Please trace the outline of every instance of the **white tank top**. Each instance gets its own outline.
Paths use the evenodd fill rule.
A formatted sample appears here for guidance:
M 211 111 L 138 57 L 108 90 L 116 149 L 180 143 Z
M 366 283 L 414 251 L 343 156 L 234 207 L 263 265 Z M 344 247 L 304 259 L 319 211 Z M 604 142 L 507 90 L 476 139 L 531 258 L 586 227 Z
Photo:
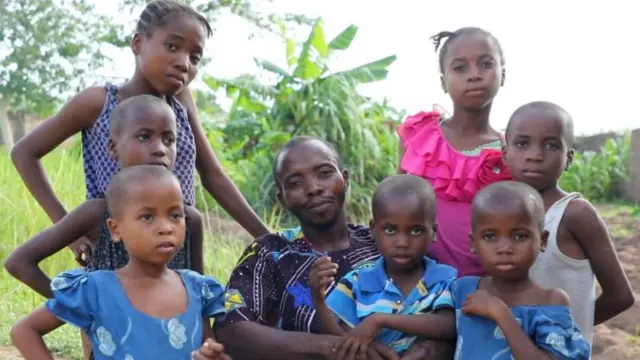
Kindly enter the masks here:
M 591 346 L 593 338 L 594 316 L 596 294 L 595 289 L 595 276 L 587 259 L 580 260 L 571 258 L 562 253 L 557 245 L 557 232 L 567 206 L 571 200 L 581 197 L 579 193 L 570 193 L 551 206 L 545 214 L 545 229 L 549 232 L 549 236 L 546 251 L 540 253 L 530 271 L 530 275 L 536 283 L 545 288 L 560 288 L 568 294 L 573 316 L 585 339 Z

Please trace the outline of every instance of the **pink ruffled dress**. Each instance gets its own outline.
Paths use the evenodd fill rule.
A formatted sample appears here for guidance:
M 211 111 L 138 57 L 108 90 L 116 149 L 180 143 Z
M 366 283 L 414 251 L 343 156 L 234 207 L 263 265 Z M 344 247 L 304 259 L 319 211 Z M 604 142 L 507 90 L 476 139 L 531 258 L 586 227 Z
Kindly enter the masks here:
M 410 117 L 399 127 L 398 132 L 406 153 L 401 160 L 401 169 L 410 174 L 425 178 L 431 183 L 437 196 L 437 240 L 430 245 L 428 256 L 441 263 L 452 266 L 458 270 L 459 276 L 481 276 L 485 274 L 472 251 L 469 237 L 471 214 L 471 201 L 479 190 L 492 183 L 512 179 L 502 160 L 501 141 L 495 141 L 469 151 L 458 151 L 449 144 L 443 134 L 441 127 L 442 120 L 440 112 L 432 111 L 419 113 Z

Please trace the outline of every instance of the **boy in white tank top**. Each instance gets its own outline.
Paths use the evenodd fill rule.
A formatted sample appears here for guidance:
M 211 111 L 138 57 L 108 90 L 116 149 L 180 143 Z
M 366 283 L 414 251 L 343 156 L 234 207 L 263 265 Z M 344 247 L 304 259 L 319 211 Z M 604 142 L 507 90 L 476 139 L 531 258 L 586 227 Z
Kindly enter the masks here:
M 573 122 L 569 114 L 559 106 L 548 102 L 532 102 L 517 109 L 509 120 L 505 136 L 504 160 L 515 180 L 523 182 L 535 188 L 542 196 L 546 210 L 545 227 L 549 234 L 546 250 L 540 254 L 531 270 L 531 276 L 539 285 L 549 288 L 559 288 L 565 291 L 569 297 L 574 318 L 585 338 L 592 344 L 594 326 L 604 322 L 621 313 L 633 305 L 634 297 L 629 283 L 619 261 L 605 224 L 592 204 L 577 193 L 566 193 L 558 187 L 558 181 L 563 172 L 570 166 L 573 156 Z M 595 297 L 595 284 L 596 279 L 602 288 L 602 295 Z

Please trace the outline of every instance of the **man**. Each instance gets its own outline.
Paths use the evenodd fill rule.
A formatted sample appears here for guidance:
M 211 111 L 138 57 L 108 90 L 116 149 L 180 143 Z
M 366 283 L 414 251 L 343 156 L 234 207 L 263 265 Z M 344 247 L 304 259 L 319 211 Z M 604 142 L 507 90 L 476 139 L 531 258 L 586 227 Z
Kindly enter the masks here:
M 344 205 L 350 175 L 341 165 L 340 157 L 332 146 L 323 140 L 311 137 L 296 137 L 284 146 L 275 159 L 273 172 L 278 191 L 277 196 L 282 205 L 298 219 L 301 231 L 266 235 L 258 239 L 245 250 L 229 280 L 226 306 L 229 311 L 225 318 L 216 320 L 217 337 L 234 360 L 257 359 L 327 359 L 340 341 L 339 337 L 323 335 L 313 307 L 308 281 L 309 269 L 318 256 L 329 255 L 339 266 L 337 280 L 353 269 L 371 265 L 380 255 L 367 227 L 347 224 Z M 397 355 L 387 347 L 374 343 L 369 352 L 369 359 L 398 359 Z M 432 342 L 423 342 L 405 355 L 404 359 L 430 359 L 424 351 L 433 348 Z M 452 358 L 451 344 L 440 342 L 438 347 L 450 352 L 444 354 L 435 352 L 433 359 Z

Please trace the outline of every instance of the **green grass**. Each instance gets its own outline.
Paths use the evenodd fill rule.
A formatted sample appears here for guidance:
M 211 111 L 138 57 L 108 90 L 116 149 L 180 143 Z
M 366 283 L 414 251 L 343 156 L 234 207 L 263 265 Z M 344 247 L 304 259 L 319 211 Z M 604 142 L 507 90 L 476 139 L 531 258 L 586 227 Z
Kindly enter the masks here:
M 15 169 L 6 151 L 0 147 L 0 225 L 0 260 L 4 260 L 12 250 L 40 231 L 51 225 L 50 220 L 29 193 Z M 53 152 L 42 160 L 57 195 L 68 210 L 72 209 L 82 202 L 85 196 L 84 175 L 80 158 L 63 149 Z M 2 267 L 0 274 L 0 345 L 10 345 L 9 330 L 16 321 L 44 303 L 44 299 L 13 278 Z M 207 221 L 205 227 L 205 261 L 206 273 L 214 276 L 222 282 L 226 281 L 235 262 L 244 248 L 244 242 L 223 236 L 211 236 L 216 232 Z M 79 331 L 71 326 L 65 326 L 46 336 L 48 347 L 56 353 L 72 359 L 81 359 L 82 354 Z M 43 270 L 51 276 L 66 270 L 78 267 L 69 251 L 65 251 L 48 259 L 41 264 Z

